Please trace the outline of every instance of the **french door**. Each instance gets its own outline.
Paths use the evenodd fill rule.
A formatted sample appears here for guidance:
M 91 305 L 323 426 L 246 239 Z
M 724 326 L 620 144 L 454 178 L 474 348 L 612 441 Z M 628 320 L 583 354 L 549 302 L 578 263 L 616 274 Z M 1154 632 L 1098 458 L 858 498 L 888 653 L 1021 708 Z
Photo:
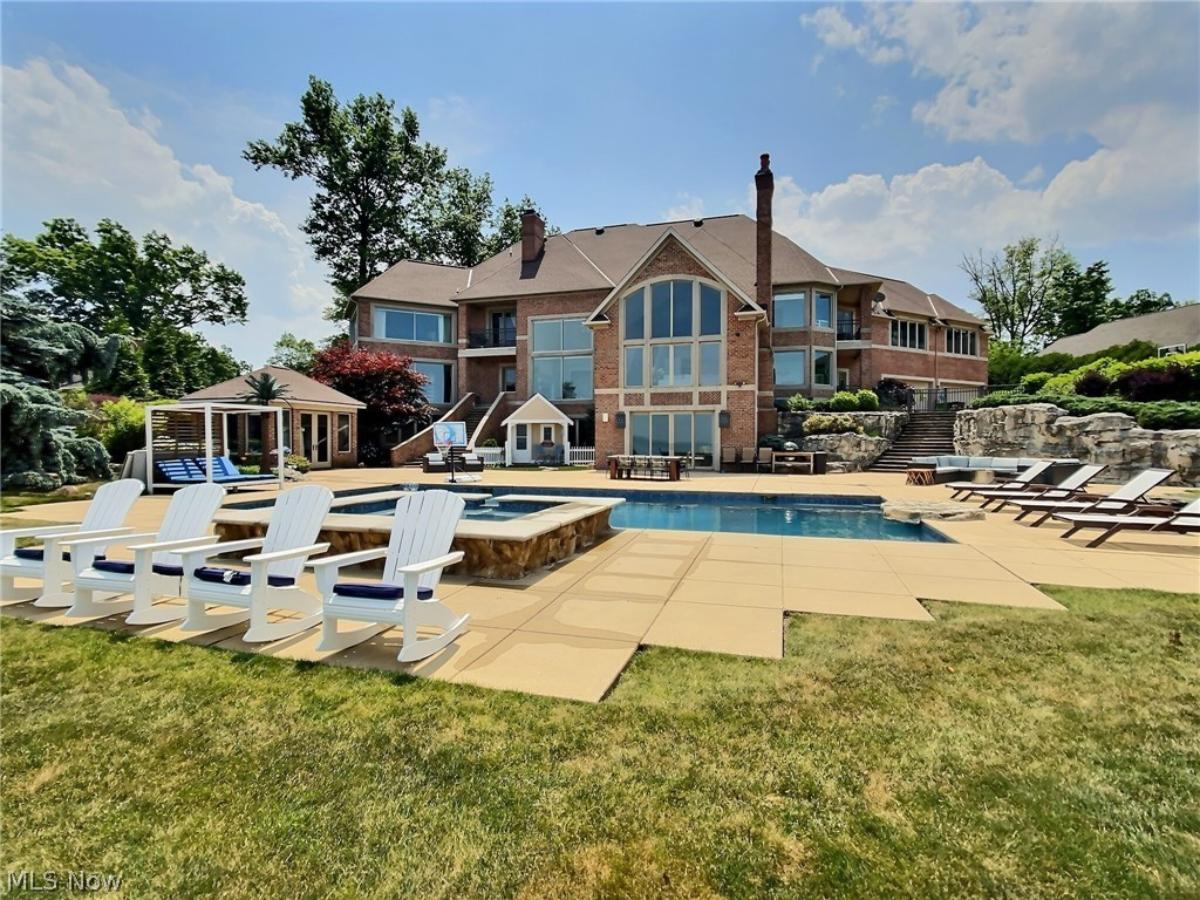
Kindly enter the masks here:
M 301 453 L 308 459 L 313 467 L 330 467 L 330 415 L 325 413 L 301 412 L 299 416 Z
M 696 468 L 712 468 L 714 461 L 714 414 L 710 412 L 676 412 L 630 413 L 630 452 L 635 455 L 693 456 Z

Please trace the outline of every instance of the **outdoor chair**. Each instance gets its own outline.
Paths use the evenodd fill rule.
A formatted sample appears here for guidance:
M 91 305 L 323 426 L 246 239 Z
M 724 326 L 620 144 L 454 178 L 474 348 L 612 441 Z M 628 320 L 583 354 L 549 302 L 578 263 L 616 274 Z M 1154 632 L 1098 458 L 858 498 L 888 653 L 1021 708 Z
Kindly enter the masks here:
M 739 454 L 739 462 L 744 469 L 748 467 L 749 471 L 756 471 L 756 452 L 754 447 L 745 447 L 740 449 Z
M 773 449 L 764 447 L 759 449 L 756 467 L 756 471 L 765 471 L 769 472 L 773 470 L 773 459 L 774 453 Z
M 75 600 L 67 616 L 94 616 L 128 612 L 127 623 L 133 625 L 156 624 L 183 617 L 183 609 L 178 606 L 154 606 L 156 599 L 181 595 L 182 559 L 173 550 L 206 541 L 215 543 L 217 536 L 207 534 L 215 514 L 226 494 L 225 488 L 216 484 L 199 484 L 180 489 L 172 498 L 157 532 L 126 534 L 116 539 L 99 537 L 71 539 L 66 542 L 74 559 Z M 134 554 L 134 560 L 94 559 L 88 564 L 89 554 L 81 551 L 109 542 L 130 548 Z M 112 596 L 133 595 L 125 600 L 97 599 L 97 592 Z
M 467 629 L 470 615 L 458 615 L 434 597 L 443 570 L 463 560 L 462 551 L 450 552 L 456 527 L 466 506 L 460 496 L 446 491 L 421 491 L 402 498 L 397 502 L 388 546 L 313 560 L 309 565 L 315 572 L 318 590 L 322 598 L 322 634 L 318 650 L 344 650 L 396 625 L 403 627 L 403 640 L 397 659 L 403 663 L 423 659 L 446 647 Z M 338 580 L 341 569 L 379 559 L 385 560 L 382 580 L 367 583 Z M 338 622 L 343 619 L 371 623 L 348 632 L 338 632 Z M 435 637 L 418 631 L 430 628 L 441 630 Z
M 1015 518 L 1019 521 L 1032 514 L 1041 514 L 1031 523 L 1033 527 L 1038 527 L 1055 513 L 1060 512 L 1120 513 L 1130 511 L 1146 505 L 1143 499 L 1148 492 L 1163 483 L 1174 474 L 1174 470 L 1160 469 L 1148 469 L 1137 475 L 1125 484 L 1107 495 L 1078 494 L 1069 499 L 1054 499 L 1042 498 L 1010 501 L 1021 510 Z
M 332 492 L 323 486 L 307 485 L 284 491 L 274 503 L 265 537 L 185 547 L 176 551 L 182 558 L 184 594 L 187 610 L 182 628 L 186 631 L 208 631 L 249 620 L 249 628 L 241 639 L 253 643 L 280 640 L 320 622 L 320 600 L 298 588 L 297 581 L 307 559 L 328 550 L 328 543 L 315 543 L 332 502 Z M 241 560 L 250 567 L 249 571 L 204 565 L 206 560 L 219 555 L 256 549 L 261 552 Z M 303 613 L 300 617 L 270 623 L 267 613 L 278 608 Z M 241 607 L 231 613 L 210 613 L 208 605 Z
M 944 485 L 951 490 L 951 499 L 965 500 L 978 493 L 982 490 L 1019 493 L 1025 491 L 1030 484 L 1047 469 L 1053 464 L 1053 460 L 1041 460 L 1028 468 L 1011 480 L 999 484 L 995 483 L 984 486 L 976 482 L 966 481 L 949 482 Z
M 81 523 L 23 528 L 0 531 L 0 594 L 6 599 L 16 599 L 15 579 L 19 577 L 39 580 L 43 583 L 35 606 L 53 608 L 70 607 L 73 598 L 64 586 L 71 578 L 71 554 L 61 547 L 67 539 L 98 538 L 112 538 L 132 532 L 132 528 L 122 526 L 134 503 L 144 490 L 144 484 L 138 479 L 123 479 L 102 485 L 91 500 Z M 99 540 L 77 550 L 85 562 L 104 557 L 107 541 Z M 22 538 L 36 538 L 42 546 L 17 548 L 16 541 Z
M 737 461 L 737 452 L 736 448 L 730 447 L 722 447 L 720 459 L 720 467 L 722 472 L 736 469 Z
M 1060 536 L 1066 540 L 1083 528 L 1100 528 L 1105 530 L 1085 546 L 1090 548 L 1097 547 L 1121 531 L 1129 530 L 1173 532 L 1185 534 L 1200 534 L 1200 497 L 1178 510 L 1164 507 L 1147 507 L 1126 515 L 1087 511 L 1077 512 L 1055 513 L 1053 517 L 1068 524 L 1069 529 Z
M 1037 498 L 1046 500 L 1055 499 L 1067 500 L 1082 492 L 1083 488 L 1107 467 L 1102 464 L 1088 464 L 1081 466 L 1055 486 L 1029 485 L 1015 497 L 1010 492 L 1001 490 L 979 490 L 974 493 L 976 497 L 984 500 L 980 508 L 987 509 L 991 503 L 999 501 L 999 505 L 995 506 L 992 511 L 999 511 L 1017 500 Z

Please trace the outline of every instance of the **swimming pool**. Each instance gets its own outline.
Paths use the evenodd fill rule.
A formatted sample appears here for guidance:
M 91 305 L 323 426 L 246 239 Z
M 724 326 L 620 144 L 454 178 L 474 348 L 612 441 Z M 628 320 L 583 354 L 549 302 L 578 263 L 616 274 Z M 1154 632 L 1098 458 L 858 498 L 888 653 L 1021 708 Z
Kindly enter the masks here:
M 507 501 L 500 506 L 514 508 L 509 516 L 499 509 L 494 515 L 512 518 L 552 506 L 570 496 L 623 498 L 626 502 L 612 509 L 610 523 L 613 527 L 622 528 L 710 531 L 773 535 L 931 542 L 949 542 L 948 538 L 926 525 L 893 521 L 883 516 L 879 497 L 808 495 L 768 495 L 718 492 L 585 489 L 562 489 L 528 487 L 428 485 L 396 485 L 394 489 L 411 490 L 446 489 L 475 494 L 487 493 L 497 497 L 507 494 L 547 496 L 545 506 L 531 501 Z M 478 518 L 487 517 L 491 504 L 476 504 Z M 348 506 L 339 511 L 352 512 Z
M 505 501 L 501 503 L 491 500 L 467 499 L 463 517 L 475 521 L 489 521 L 500 522 L 513 520 L 560 505 L 560 501 L 548 500 L 543 502 L 531 501 Z M 335 512 L 356 515 L 394 515 L 396 500 L 391 499 L 353 504 L 338 505 Z

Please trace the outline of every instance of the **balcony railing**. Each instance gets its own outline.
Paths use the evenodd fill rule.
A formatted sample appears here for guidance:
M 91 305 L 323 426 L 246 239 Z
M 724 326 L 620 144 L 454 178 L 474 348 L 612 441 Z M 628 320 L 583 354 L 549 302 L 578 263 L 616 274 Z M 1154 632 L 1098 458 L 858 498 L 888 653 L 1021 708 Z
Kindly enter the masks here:
M 860 320 L 856 317 L 839 316 L 837 320 L 836 331 L 837 340 L 842 341 L 854 341 L 861 340 L 861 325 Z
M 472 349 L 506 347 L 516 347 L 516 327 L 495 327 L 476 330 L 469 330 L 468 335 L 468 347 Z

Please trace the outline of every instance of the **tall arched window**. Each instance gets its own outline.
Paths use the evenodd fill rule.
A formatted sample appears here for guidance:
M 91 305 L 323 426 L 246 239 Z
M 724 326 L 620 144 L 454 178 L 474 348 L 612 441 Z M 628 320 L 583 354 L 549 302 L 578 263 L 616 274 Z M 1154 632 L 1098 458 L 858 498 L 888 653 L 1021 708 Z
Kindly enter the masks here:
M 623 296 L 621 309 L 622 347 L 622 384 L 626 387 L 672 388 L 717 385 L 723 383 L 723 344 L 725 291 L 706 281 L 688 278 L 664 278 L 641 286 Z

